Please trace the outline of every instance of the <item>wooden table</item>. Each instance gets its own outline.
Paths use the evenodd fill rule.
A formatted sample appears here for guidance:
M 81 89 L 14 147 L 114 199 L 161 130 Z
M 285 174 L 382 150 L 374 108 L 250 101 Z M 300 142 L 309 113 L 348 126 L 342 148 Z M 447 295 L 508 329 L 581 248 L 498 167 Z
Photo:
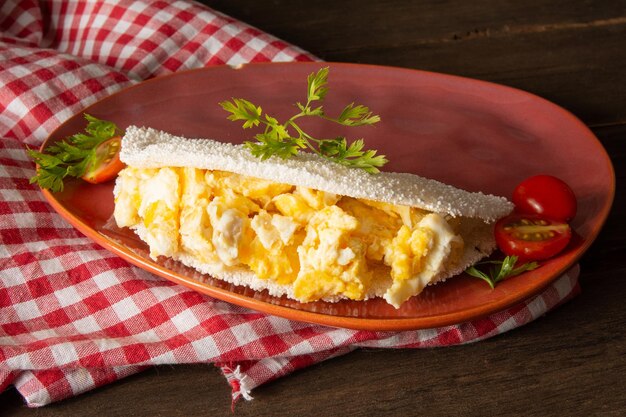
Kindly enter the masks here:
M 608 151 L 615 166 L 618 187 L 612 213 L 597 241 L 581 261 L 583 294 L 544 317 L 518 330 L 473 345 L 427 350 L 363 350 L 309 368 L 254 390 L 255 401 L 238 403 L 236 416 L 266 416 L 501 415 L 626 415 L 626 309 L 626 199 L 620 189 L 626 177 L 626 1 L 509 0 L 441 1 L 362 0 L 358 2 L 282 0 L 262 1 L 228 0 L 206 0 L 202 2 L 310 51 L 325 60 L 381 64 L 437 71 L 491 81 L 527 90 L 548 99 L 573 112 L 593 129 Z M 0 414 L 20 416 L 218 416 L 230 414 L 230 389 L 217 369 L 210 365 L 159 367 L 83 395 L 36 410 L 26 409 L 14 389 L 0 395 Z

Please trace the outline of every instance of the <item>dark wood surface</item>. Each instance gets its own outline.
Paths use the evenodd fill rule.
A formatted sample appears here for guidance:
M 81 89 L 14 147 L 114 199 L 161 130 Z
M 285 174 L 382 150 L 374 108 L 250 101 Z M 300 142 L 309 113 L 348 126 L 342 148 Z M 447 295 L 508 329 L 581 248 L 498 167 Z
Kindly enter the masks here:
M 626 177 L 626 1 L 508 0 L 448 1 L 368 0 L 345 2 L 335 0 L 289 1 L 203 0 L 208 5 L 310 51 L 325 60 L 380 64 L 430 70 L 482 79 L 521 88 L 551 100 L 574 113 L 592 128 L 609 152 L 616 170 L 617 190 L 613 210 L 599 238 L 582 259 L 581 296 L 527 326 L 480 343 L 463 346 L 425 350 L 362 350 L 306 369 L 254 390 L 252 402 L 239 402 L 235 416 L 282 416 L 537 415 L 626 416 L 626 309 L 626 200 L 621 190 Z M 198 365 L 155 368 L 83 395 L 39 409 L 27 409 L 14 389 L 0 395 L 0 414 L 16 416 L 230 416 L 229 387 L 215 367 Z

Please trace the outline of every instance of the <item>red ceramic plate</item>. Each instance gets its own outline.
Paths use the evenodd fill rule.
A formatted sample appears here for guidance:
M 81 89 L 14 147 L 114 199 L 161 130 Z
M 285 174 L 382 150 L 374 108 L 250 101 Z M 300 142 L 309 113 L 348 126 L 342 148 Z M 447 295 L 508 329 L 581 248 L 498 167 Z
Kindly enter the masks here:
M 515 185 L 528 176 L 540 173 L 556 175 L 571 184 L 580 206 L 572 225 L 579 237 L 565 252 L 536 270 L 507 280 L 492 290 L 482 281 L 468 276 L 460 276 L 427 289 L 397 310 L 379 299 L 362 302 L 348 301 L 336 303 L 317 302 L 303 304 L 234 286 L 195 272 L 173 261 L 152 261 L 147 255 L 146 247 L 131 231 L 117 228 L 111 218 L 113 207 L 112 184 L 92 185 L 78 181 L 68 183 L 63 193 L 44 193 L 54 208 L 73 225 L 101 245 L 134 264 L 163 277 L 219 299 L 286 318 L 339 327 L 375 330 L 402 330 L 437 327 L 467 321 L 511 306 L 536 294 L 574 264 L 594 240 L 607 216 L 614 194 L 614 175 L 609 158 L 598 140 L 579 120 L 563 109 L 539 97 L 507 87 L 459 77 L 398 68 L 336 63 L 249 64 L 237 69 L 224 66 L 179 73 L 144 82 L 113 95 L 89 107 L 86 112 L 100 118 L 113 121 L 122 129 L 131 124 L 143 125 L 190 137 L 204 137 L 239 143 L 252 135 L 227 119 L 218 102 L 235 97 L 249 99 L 280 119 L 294 114 L 294 102 L 306 100 L 306 75 L 325 65 L 330 66 L 329 93 L 326 98 L 325 110 L 332 115 L 349 102 L 363 103 L 382 116 L 382 121 L 374 126 L 350 129 L 345 132 L 351 138 L 365 136 L 367 145 L 387 155 L 390 160 L 386 170 L 410 172 L 442 181 L 467 190 L 510 196 Z M 51 135 L 44 147 L 50 143 L 83 130 L 85 123 L 80 113 L 70 119 Z M 329 125 L 310 126 L 322 133 Z

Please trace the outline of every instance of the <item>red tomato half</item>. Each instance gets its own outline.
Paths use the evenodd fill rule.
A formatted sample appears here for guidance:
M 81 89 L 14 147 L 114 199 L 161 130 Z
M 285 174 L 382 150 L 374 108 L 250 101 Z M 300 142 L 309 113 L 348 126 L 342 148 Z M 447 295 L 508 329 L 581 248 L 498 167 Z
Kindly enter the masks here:
M 571 229 L 567 223 L 547 219 L 536 215 L 512 214 L 497 222 L 495 228 L 495 239 L 500 250 L 507 255 L 516 256 L 522 261 L 544 260 L 553 257 L 564 249 L 571 239 Z
M 577 208 L 576 198 L 571 188 L 563 181 L 553 176 L 547 175 L 536 175 L 521 182 L 515 189 L 513 193 L 512 200 L 515 205 L 517 212 L 531 214 L 538 214 L 544 217 L 560 221 L 567 222 L 574 218 Z
M 88 167 L 86 173 L 81 177 L 86 181 L 95 184 L 105 182 L 116 177 L 117 175 L 125 166 L 119 159 L 119 152 L 121 145 L 121 137 L 114 137 L 99 145 L 96 149 L 96 161 Z

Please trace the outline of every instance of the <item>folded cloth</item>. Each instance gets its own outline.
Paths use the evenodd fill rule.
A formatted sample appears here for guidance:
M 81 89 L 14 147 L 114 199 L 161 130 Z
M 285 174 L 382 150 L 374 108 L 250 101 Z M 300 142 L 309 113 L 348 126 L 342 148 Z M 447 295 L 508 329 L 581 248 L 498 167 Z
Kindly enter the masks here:
M 297 322 L 256 312 L 208 297 L 150 274 L 105 251 L 79 233 L 50 208 L 29 178 L 34 174 L 34 163 L 26 156 L 25 145 L 38 146 L 60 123 L 100 98 L 140 80 L 195 67 L 265 61 L 316 60 L 312 55 L 251 27 L 198 4 L 181 0 L 116 0 L 57 2 L 50 0 L 5 0 L 0 8 L 0 136 L 0 298 L 0 392 L 13 384 L 31 407 L 37 407 L 101 386 L 156 364 L 211 363 L 219 365 L 233 389 L 233 401 L 240 397 L 249 399 L 252 388 L 303 367 L 364 347 L 377 348 L 419 348 L 453 345 L 481 340 L 508 331 L 533 320 L 578 293 L 578 270 L 576 266 L 535 297 L 509 309 L 478 320 L 437 329 L 397 332 L 353 331 Z

